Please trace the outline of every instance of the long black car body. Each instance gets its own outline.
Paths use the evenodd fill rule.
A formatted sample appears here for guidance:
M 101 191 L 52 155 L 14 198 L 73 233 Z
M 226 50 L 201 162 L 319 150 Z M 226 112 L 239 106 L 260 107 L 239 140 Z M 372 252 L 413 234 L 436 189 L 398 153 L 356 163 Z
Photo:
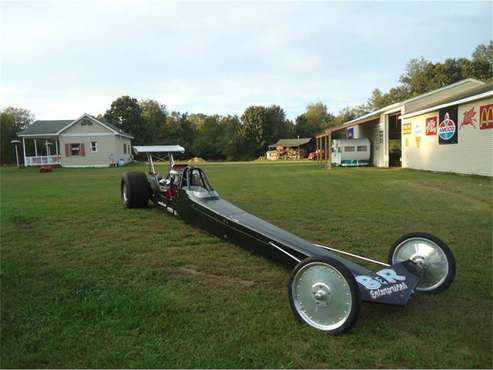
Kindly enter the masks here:
M 120 187 L 123 204 L 129 208 L 146 207 L 150 201 L 174 215 L 222 239 L 282 263 L 293 268 L 288 287 L 289 298 L 292 310 L 297 319 L 315 328 L 333 334 L 345 332 L 353 326 L 357 319 L 361 301 L 397 305 L 406 305 L 414 291 L 425 293 L 437 293 L 448 287 L 455 277 L 455 261 L 452 253 L 446 244 L 435 236 L 424 233 L 410 233 L 399 238 L 389 250 L 388 264 L 308 241 L 261 219 L 237 207 L 220 197 L 211 185 L 204 171 L 194 166 L 174 164 L 173 153 L 183 152 L 184 148 L 177 146 L 154 146 L 150 147 L 135 147 L 136 153 L 146 153 L 149 161 L 149 173 L 129 172 L 123 176 Z M 169 157 L 168 173 L 162 176 L 155 170 L 153 155 L 164 153 Z M 348 258 L 361 260 L 378 265 L 379 269 L 371 270 L 354 262 Z

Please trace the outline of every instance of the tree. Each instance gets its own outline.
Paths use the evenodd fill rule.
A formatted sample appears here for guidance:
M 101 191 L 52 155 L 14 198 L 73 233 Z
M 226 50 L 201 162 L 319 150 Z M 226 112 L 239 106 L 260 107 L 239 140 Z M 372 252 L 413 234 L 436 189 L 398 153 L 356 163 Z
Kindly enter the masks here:
M 110 109 L 104 114 L 104 119 L 134 136 L 134 144 L 141 144 L 145 143 L 146 136 L 141 115 L 142 111 L 141 107 L 136 99 L 128 96 L 122 96 L 112 102 Z
M 161 135 L 167 119 L 167 115 L 166 106 L 155 100 L 149 99 L 138 102 L 141 110 L 142 130 L 143 130 L 142 137 L 142 143 L 149 144 L 159 144 L 163 139 Z
M 185 147 L 187 154 L 193 155 L 193 143 L 196 136 L 196 131 L 193 124 L 190 121 L 187 114 L 174 111 L 167 117 L 166 123 L 162 129 L 160 135 L 163 144 L 177 144 Z
M 472 55 L 472 60 L 474 73 L 475 77 L 487 81 L 491 81 L 493 78 L 493 40 L 488 45 L 480 44 L 475 50 Z
M 240 130 L 240 134 L 242 146 L 242 159 L 255 158 L 265 153 L 269 144 L 273 143 L 289 134 L 289 124 L 286 119 L 284 110 L 279 105 L 273 105 L 268 107 L 260 106 L 251 106 L 246 109 L 241 118 L 242 124 Z
M 34 120 L 34 115 L 29 110 L 21 108 L 8 107 L 0 112 L 0 134 L 1 140 L 0 163 L 11 163 L 15 162 L 15 153 L 13 145 L 9 141 L 17 139 L 17 133 L 31 124 Z
M 234 115 L 235 116 L 229 115 L 222 118 L 222 122 L 224 130 L 224 146 L 222 152 L 225 159 L 230 160 L 239 160 L 248 158 L 248 153 L 245 152 L 244 138 L 242 134 L 242 125 L 240 120 L 238 116 Z
M 278 105 L 273 105 L 266 108 L 265 111 L 265 120 L 263 129 L 264 131 L 264 142 L 268 145 L 272 144 L 276 142 L 281 138 L 286 138 L 289 133 L 288 123 L 286 117 L 284 110 Z M 264 147 L 263 150 L 267 149 L 267 147 Z
M 321 102 L 318 102 L 307 105 L 305 113 L 296 118 L 295 135 L 302 137 L 313 137 L 326 128 L 335 126 L 337 123 L 335 119 L 335 116 L 328 112 L 326 105 Z
M 264 130 L 266 119 L 266 108 L 262 106 L 250 106 L 245 111 L 241 117 L 242 124 L 241 133 L 243 145 L 243 152 L 248 159 L 253 159 L 259 156 L 265 148 L 267 144 L 264 138 Z

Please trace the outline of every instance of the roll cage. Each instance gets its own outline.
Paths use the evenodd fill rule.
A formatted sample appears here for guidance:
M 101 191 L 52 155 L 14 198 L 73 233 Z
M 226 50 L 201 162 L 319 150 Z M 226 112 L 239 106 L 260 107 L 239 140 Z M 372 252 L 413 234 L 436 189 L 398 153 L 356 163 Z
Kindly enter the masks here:
M 136 154 L 146 153 L 149 166 L 148 174 L 159 184 L 168 186 L 172 184 L 180 188 L 190 190 L 195 192 L 202 191 L 212 192 L 214 191 L 205 173 L 199 168 L 186 165 L 175 165 L 173 153 L 184 153 L 184 148 L 178 145 L 161 145 L 157 146 L 134 146 L 134 150 Z M 155 167 L 155 161 L 165 161 L 168 160 L 168 172 L 166 176 L 160 177 Z

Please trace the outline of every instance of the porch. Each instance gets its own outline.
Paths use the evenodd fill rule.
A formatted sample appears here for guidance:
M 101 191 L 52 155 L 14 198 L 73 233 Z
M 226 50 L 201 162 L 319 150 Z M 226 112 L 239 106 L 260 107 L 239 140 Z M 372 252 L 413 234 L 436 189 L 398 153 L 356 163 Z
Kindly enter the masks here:
M 44 137 L 28 137 L 30 138 L 22 137 L 23 154 L 25 167 L 31 166 L 54 165 L 61 165 L 61 157 L 59 149 L 58 137 L 49 137 L 51 138 Z

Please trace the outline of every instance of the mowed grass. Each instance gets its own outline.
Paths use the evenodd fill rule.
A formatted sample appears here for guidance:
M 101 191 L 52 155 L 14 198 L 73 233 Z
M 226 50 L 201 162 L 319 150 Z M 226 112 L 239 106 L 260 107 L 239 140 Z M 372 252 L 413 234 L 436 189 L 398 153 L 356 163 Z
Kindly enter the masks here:
M 214 163 L 202 165 L 216 190 L 226 199 L 244 209 L 307 239 L 386 261 L 389 246 L 402 234 L 414 231 L 423 231 L 435 234 L 447 242 L 455 254 L 458 270 L 456 280 L 448 290 L 437 296 L 415 295 L 407 307 L 363 304 L 359 321 L 349 333 L 335 338 L 299 324 L 290 311 L 286 289 L 290 271 L 281 265 L 250 253 L 198 230 L 159 209 L 126 210 L 120 205 L 119 184 L 121 174 L 130 170 L 144 170 L 144 164 L 115 169 L 56 169 L 53 173 L 41 174 L 35 169 L 1 168 L 1 367 L 140 368 L 168 367 L 261 368 L 268 367 L 317 368 L 416 367 L 421 368 L 492 367 L 492 181 L 485 178 L 423 172 L 399 169 L 323 169 L 312 163 Z

